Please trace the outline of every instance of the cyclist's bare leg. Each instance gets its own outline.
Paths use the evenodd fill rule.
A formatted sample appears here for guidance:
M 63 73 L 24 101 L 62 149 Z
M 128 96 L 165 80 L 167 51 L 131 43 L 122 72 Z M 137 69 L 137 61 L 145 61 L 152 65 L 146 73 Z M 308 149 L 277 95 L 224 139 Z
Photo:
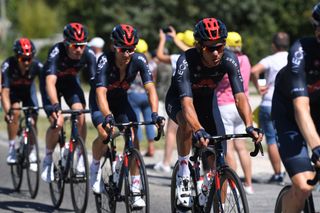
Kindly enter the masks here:
M 277 144 L 270 144 L 266 147 L 268 148 L 269 158 L 270 160 L 275 174 L 280 174 L 281 172 L 281 160 L 278 149 Z
M 46 148 L 53 151 L 54 150 L 56 145 L 58 142 L 59 136 L 59 132 L 60 132 L 64 122 L 62 113 L 60 114 L 56 122 L 56 127 L 58 128 L 52 128 L 53 125 L 55 121 L 54 120 L 52 117 L 49 117 L 50 123 L 50 125 L 48 129 L 47 128 L 46 139 Z
M 234 145 L 239 157 L 240 163 L 244 173 L 245 179 L 245 185 L 248 186 L 252 185 L 252 180 L 251 159 L 248 151 L 246 148 L 245 144 L 246 140 L 242 139 L 234 139 Z M 229 144 L 228 145 L 229 147 Z
M 173 120 L 169 119 L 168 118 L 167 127 L 165 142 L 165 147 L 164 154 L 163 165 L 168 166 L 170 165 L 173 151 L 176 139 L 177 131 L 178 126 L 177 125 Z
M 235 158 L 235 147 L 234 142 L 236 141 L 231 140 L 229 141 L 227 141 L 227 146 L 226 161 L 230 167 L 231 168 L 235 171 L 237 170 L 237 166 Z
M 291 178 L 292 182 L 292 186 L 284 196 L 283 195 L 282 202 L 282 211 L 285 213 L 292 213 L 297 212 L 295 213 L 300 213 L 301 211 L 304 207 L 305 200 L 307 199 L 311 192 L 313 188 L 314 187 L 307 184 L 307 180 L 313 178 L 315 174 L 314 172 L 307 171 L 305 172 L 299 173 L 295 175 Z
M 178 125 L 177 134 L 176 138 L 178 155 L 181 156 L 187 156 L 190 152 L 191 148 L 192 134 L 192 129 L 188 123 L 186 121 L 181 111 L 179 113 L 178 111 L 176 118 L 177 116 Z
M 101 123 L 97 126 L 98 136 L 93 142 L 92 147 L 92 151 L 93 159 L 98 160 L 100 160 L 102 156 L 105 152 L 107 148 L 107 145 L 102 142 L 107 139 L 107 134 L 103 128 Z
M 13 110 L 12 113 L 13 118 L 12 122 L 7 124 L 7 128 L 9 141 L 15 140 L 16 137 L 18 132 L 19 125 L 19 121 L 20 111 L 16 110 Z M 11 105 L 12 108 L 19 108 L 20 106 L 21 105 L 17 102 Z
M 130 170 L 131 174 L 136 176 L 139 175 L 139 169 L 136 163 L 135 164 L 135 160 L 134 162 L 129 162 L 130 168 Z M 137 134 L 136 135 L 137 131 L 133 131 L 132 129 L 132 135 L 134 146 L 137 150 L 140 150 L 140 146 L 139 142 L 138 137 L 135 137 Z
M 85 119 L 85 114 L 80 114 L 78 117 L 78 126 L 79 134 L 85 143 L 86 140 L 87 130 Z M 73 105 L 72 103 L 71 109 L 74 110 L 81 110 L 85 108 L 85 106 L 81 103 L 74 103 Z

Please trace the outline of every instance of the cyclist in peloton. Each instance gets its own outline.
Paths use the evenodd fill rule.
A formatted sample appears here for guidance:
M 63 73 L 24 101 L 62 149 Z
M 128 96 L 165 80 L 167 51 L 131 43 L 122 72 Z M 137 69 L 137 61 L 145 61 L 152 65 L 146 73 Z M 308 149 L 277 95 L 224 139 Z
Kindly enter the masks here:
M 190 172 L 188 166 L 189 154 L 191 147 L 192 134 L 199 141 L 201 146 L 207 146 L 210 135 L 221 135 L 225 134 L 224 128 L 218 107 L 215 92 L 216 86 L 227 72 L 232 88 L 236 105 L 240 115 L 245 124 L 247 133 L 257 142 L 261 142 L 263 135 L 260 130 L 252 126 L 251 108 L 243 89 L 243 83 L 236 55 L 229 50 L 225 48 L 227 34 L 227 30 L 225 24 L 219 20 L 214 18 L 204 18 L 195 25 L 194 32 L 196 43 L 195 47 L 188 50 L 180 56 L 177 62 L 176 70 L 173 75 L 171 85 L 166 97 L 166 109 L 170 118 L 178 124 L 177 137 L 177 145 L 179 166 L 179 170 L 177 174 L 177 205 L 185 207 L 191 207 L 193 203 L 190 186 Z M 226 144 L 224 141 L 223 147 L 226 152 Z M 213 170 L 214 166 L 210 165 Z
M 97 65 L 97 72 L 95 77 L 96 97 L 90 97 L 90 107 L 92 110 L 92 120 L 99 134 L 93 143 L 92 151 L 93 155 L 93 160 L 90 169 L 90 179 L 92 188 L 95 193 L 100 193 L 102 189 L 100 184 L 101 180 L 98 173 L 100 162 L 105 146 L 103 142 L 107 137 L 107 133 L 105 129 L 109 129 L 115 121 L 120 122 L 137 121 L 136 116 L 128 100 L 127 91 L 139 71 L 144 87 L 147 92 L 152 112 L 151 119 L 162 126 L 164 123 L 164 118 L 158 115 L 158 98 L 155 86 L 153 82 L 152 74 L 149 69 L 146 58 L 143 54 L 134 52 L 139 39 L 137 34 L 137 30 L 131 26 L 126 24 L 119 24 L 114 27 L 111 34 L 111 39 L 113 43 L 113 51 L 102 55 L 99 59 Z M 138 193 L 140 183 L 140 177 L 137 170 L 137 175 L 131 176 L 133 185 L 131 189 L 133 193 Z M 143 207 L 146 205 L 142 197 L 134 196 L 133 207 Z M 134 146 L 139 149 L 138 137 L 134 137 Z
M 315 31 L 315 36 L 298 39 L 290 49 L 288 57 L 288 64 L 278 73 L 275 83 L 275 89 L 272 102 L 272 116 L 278 136 L 278 146 L 281 159 L 292 181 L 292 186 L 288 192 L 283 196 L 282 203 L 282 208 L 283 212 L 299 212 L 303 209 L 305 201 L 314 187 L 307 184 L 307 180 L 313 178 L 315 173 L 311 161 L 320 167 L 320 139 L 319 135 L 320 129 L 320 65 L 319 61 L 320 55 L 320 2 L 313 8 L 312 21 Z M 311 159 L 309 158 L 307 145 L 311 147 L 312 153 Z
M 46 155 L 43 164 L 43 170 L 41 177 L 44 181 L 49 183 L 54 180 L 52 154 L 58 140 L 59 133 L 63 125 L 63 115 L 61 114 L 60 97 L 63 96 L 66 102 L 71 109 L 76 110 L 84 109 L 86 104 L 83 91 L 80 85 L 80 80 L 78 74 L 81 70 L 89 72 L 90 79 L 90 83 L 93 82 L 96 66 L 96 60 L 94 52 L 87 46 L 87 42 L 88 32 L 85 26 L 79 23 L 70 23 L 65 26 L 63 31 L 64 41 L 54 45 L 49 52 L 48 57 L 41 78 L 41 88 L 43 104 L 47 115 L 51 123 L 46 135 Z M 78 127 L 80 136 L 81 136 L 85 142 L 86 135 L 86 128 L 85 117 L 83 114 L 78 117 Z M 84 172 L 83 158 L 80 155 L 77 167 L 78 172 Z M 51 127 L 56 123 L 56 128 Z
M 7 126 L 9 141 L 9 151 L 7 159 L 7 163 L 16 163 L 15 137 L 16 138 L 19 126 L 19 119 L 20 111 L 12 111 L 9 109 L 20 107 L 20 102 L 22 102 L 23 106 L 38 106 L 38 102 L 36 94 L 36 86 L 34 80 L 36 76 L 40 74 L 43 66 L 34 56 L 36 52 L 35 46 L 31 40 L 27 38 L 21 38 L 14 42 L 13 51 L 15 52 L 15 56 L 11 56 L 4 61 L 1 67 L 2 77 L 2 104 L 5 116 L 5 121 L 7 122 Z M 36 128 L 37 115 L 37 111 L 34 111 L 33 118 L 33 123 Z M 34 152 L 31 152 L 29 156 L 30 161 L 36 160 L 36 156 Z M 30 168 L 35 170 L 39 168 Z M 35 166 L 37 164 L 31 164 Z

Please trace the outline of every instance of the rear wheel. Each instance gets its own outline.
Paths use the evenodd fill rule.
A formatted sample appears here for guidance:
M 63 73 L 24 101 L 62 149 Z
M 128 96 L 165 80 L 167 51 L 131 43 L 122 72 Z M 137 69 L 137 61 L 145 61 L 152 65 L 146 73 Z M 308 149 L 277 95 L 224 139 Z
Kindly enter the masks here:
M 17 150 L 16 148 L 16 158 L 17 160 L 15 164 L 11 164 L 10 166 L 11 168 L 11 176 L 13 184 L 14 190 L 19 191 L 21 186 L 23 175 L 23 169 L 22 164 L 24 160 L 23 153 L 24 148 L 23 137 L 21 137 L 21 134 L 18 138 L 22 139 L 19 142 L 20 146 Z M 23 131 L 18 131 L 21 132 Z
M 82 138 L 78 137 L 76 140 L 71 146 L 73 145 L 72 158 L 71 156 L 70 178 L 71 196 L 73 205 L 76 212 L 85 212 L 87 205 L 88 201 L 89 189 L 89 171 L 87 153 Z
M 149 188 L 146 170 L 144 162 L 142 157 L 139 151 L 135 149 L 130 149 L 130 153 L 128 157 L 128 175 L 123 174 L 126 159 L 124 159 L 122 166 L 122 174 L 124 175 L 125 187 L 125 197 L 126 211 L 129 212 L 137 211 L 140 212 L 146 212 L 146 213 L 150 212 L 150 205 Z M 141 201 L 141 198 L 145 204 L 145 207 L 137 207 L 136 204 Z
M 220 181 L 220 184 L 213 183 L 211 187 L 206 207 L 206 212 L 226 212 L 226 213 L 230 212 L 245 213 L 249 212 L 248 202 L 241 182 L 239 178 L 235 172 L 229 167 L 224 167 L 220 172 L 219 176 L 219 180 L 215 180 L 215 182 Z M 216 190 L 215 185 L 219 185 L 222 187 Z
M 62 149 L 59 147 L 61 146 L 57 146 L 53 154 L 54 172 L 54 181 L 49 184 L 50 194 L 52 202 L 55 208 L 59 208 L 62 202 L 64 194 L 65 183 L 64 176 L 64 172 L 61 166 L 61 153 Z M 59 140 L 63 140 L 61 136 L 60 135 Z
M 39 169 L 40 165 L 39 154 L 39 150 L 37 138 L 34 128 L 31 128 L 30 132 L 28 134 L 28 138 L 27 151 L 28 155 L 24 156 L 27 163 L 26 167 L 27 171 L 27 176 L 29 192 L 30 192 L 31 198 L 35 198 L 37 194 L 39 186 L 40 171 Z

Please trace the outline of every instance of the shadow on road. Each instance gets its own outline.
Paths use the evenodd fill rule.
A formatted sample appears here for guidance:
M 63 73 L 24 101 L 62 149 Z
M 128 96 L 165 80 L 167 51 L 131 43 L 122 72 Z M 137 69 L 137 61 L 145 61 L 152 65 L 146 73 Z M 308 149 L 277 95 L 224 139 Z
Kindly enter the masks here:
M 28 201 L 20 200 L 22 201 L 18 201 L 14 200 L 16 201 L 0 201 L 0 212 L 2 212 L 6 210 L 12 212 L 20 213 L 27 212 L 58 212 L 56 211 L 62 212 L 60 211 L 67 212 L 71 212 L 74 210 L 66 209 L 62 209 L 56 210 L 53 206 L 41 203 L 35 202 L 33 202 L 33 200 Z M 22 190 L 18 192 L 12 189 L 1 187 L 0 188 L 0 192 L 1 194 L 5 194 L 15 198 L 24 199 L 30 199 L 29 195 L 27 190 Z

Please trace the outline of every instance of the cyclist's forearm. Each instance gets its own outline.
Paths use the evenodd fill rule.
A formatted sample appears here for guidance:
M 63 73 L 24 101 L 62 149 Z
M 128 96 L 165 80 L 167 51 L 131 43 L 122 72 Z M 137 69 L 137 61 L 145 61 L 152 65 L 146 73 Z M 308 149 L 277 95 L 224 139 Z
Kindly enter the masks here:
M 193 100 L 190 98 L 183 98 L 182 103 L 182 112 L 184 117 L 188 123 L 191 127 L 194 132 L 200 129 L 201 128 L 203 128 L 200 123 L 194 107 L 192 103 L 189 102 Z
M 51 104 L 55 104 L 59 102 L 58 100 L 56 88 L 55 84 L 56 84 L 57 77 L 54 75 L 48 75 L 46 78 L 46 91 L 48 96 L 51 103 Z
M 107 89 L 104 87 L 100 87 L 96 88 L 96 93 L 97 97 L 96 98 L 98 106 L 100 110 L 103 115 L 103 116 L 107 116 L 107 115 L 111 114 L 111 113 L 107 99 Z
M 235 98 L 235 103 L 240 116 L 242 119 L 246 127 L 252 126 L 253 124 L 252 117 L 252 113 L 251 108 L 247 99 L 247 98 L 244 93 L 240 93 L 236 94 L 234 98 Z
M 8 113 L 10 109 L 11 105 L 10 98 L 10 89 L 8 88 L 3 88 L 2 93 L 2 106 L 5 113 Z
M 158 112 L 158 97 L 155 87 L 153 83 L 150 83 L 145 86 L 146 91 L 147 91 L 149 103 L 151 108 L 152 112 Z
M 310 116 L 309 100 L 303 100 L 308 98 L 306 97 L 295 98 L 301 100 L 294 100 L 295 112 L 295 119 L 300 130 L 304 138 L 310 147 L 313 148 L 320 145 L 320 139 L 313 121 L 311 115 Z

